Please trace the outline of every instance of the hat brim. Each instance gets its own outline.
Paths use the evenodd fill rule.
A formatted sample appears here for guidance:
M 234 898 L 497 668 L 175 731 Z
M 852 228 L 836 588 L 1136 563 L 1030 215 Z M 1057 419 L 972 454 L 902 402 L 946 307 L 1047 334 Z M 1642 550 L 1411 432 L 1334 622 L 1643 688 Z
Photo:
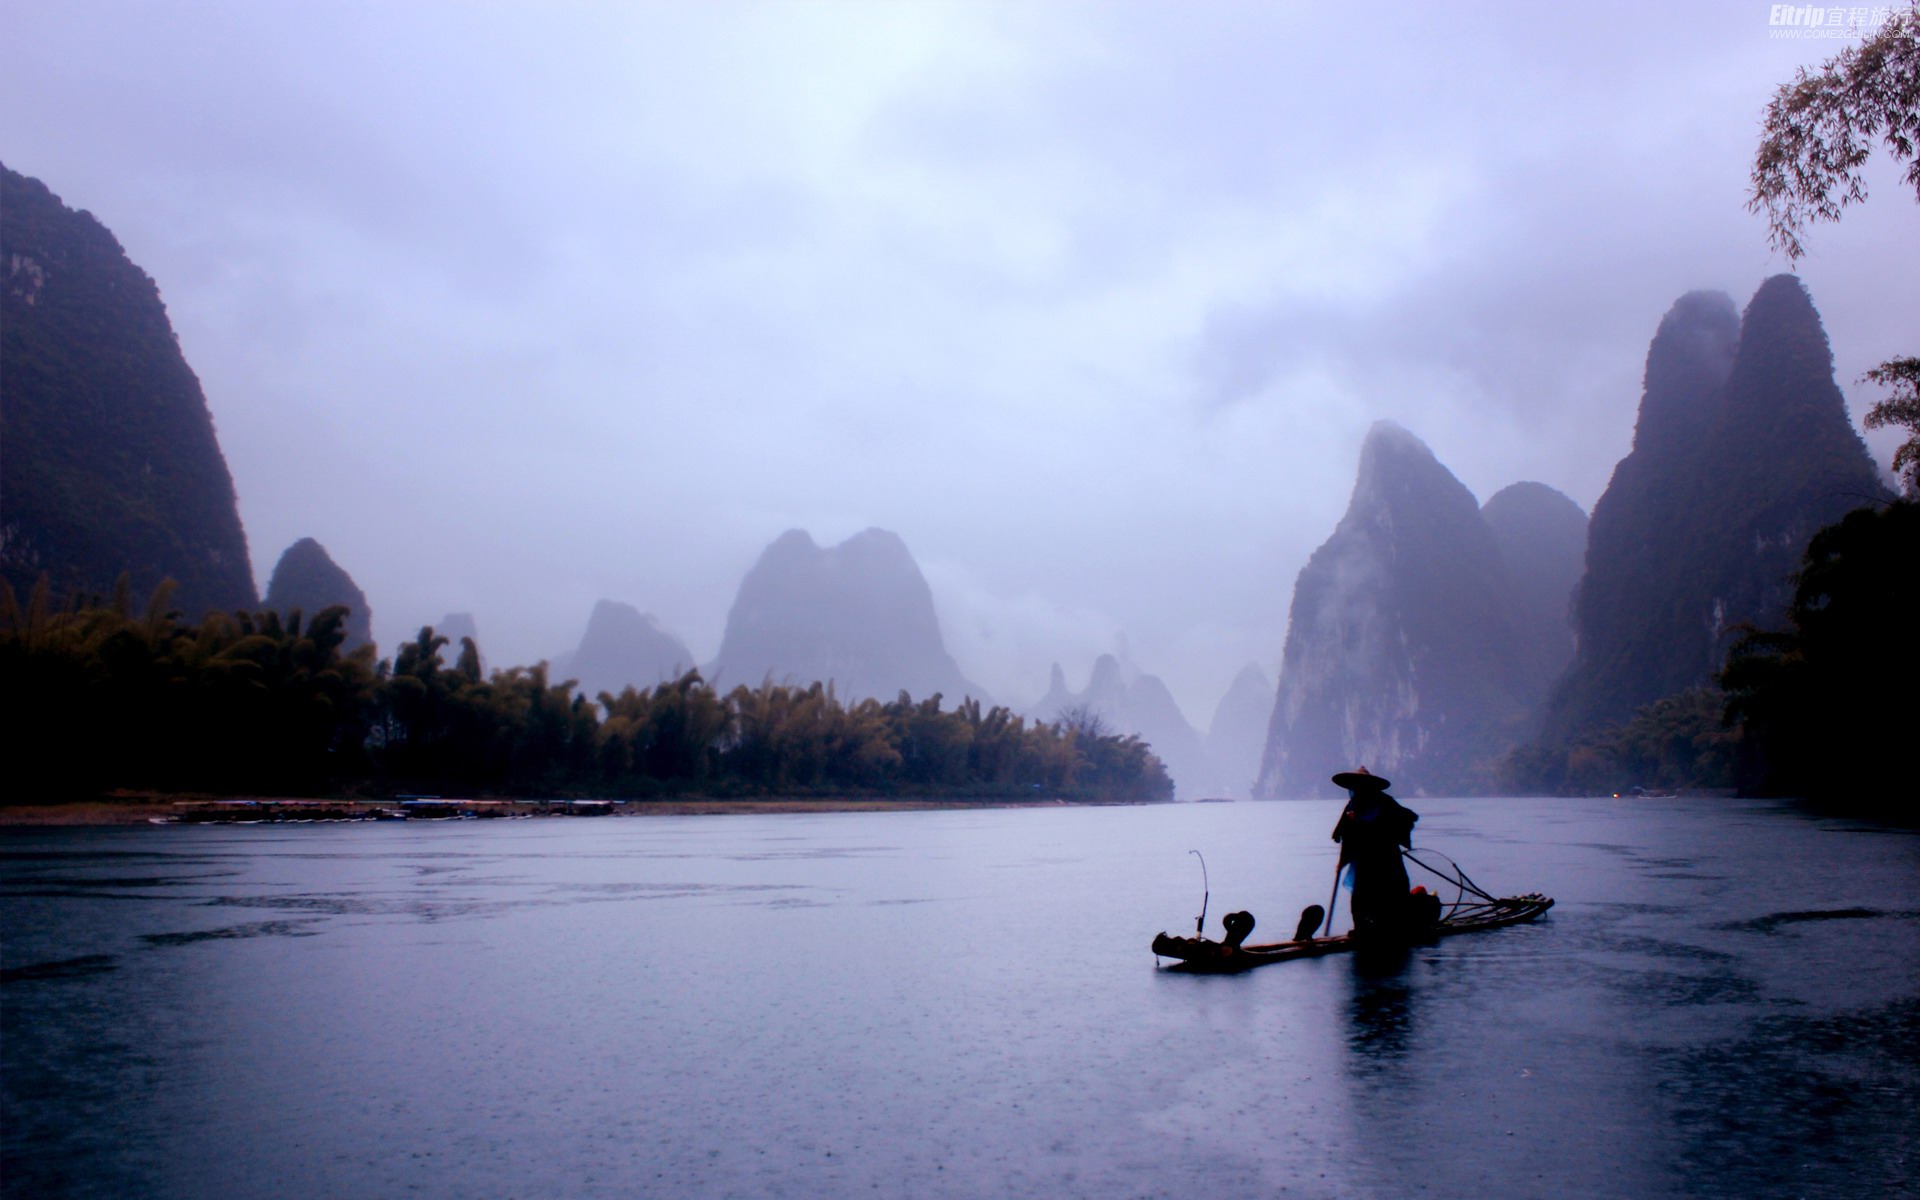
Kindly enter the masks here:
M 1351 791 L 1385 791 L 1390 785 L 1390 781 L 1381 776 L 1352 772 L 1342 772 L 1331 777 L 1331 781 L 1337 786 Z

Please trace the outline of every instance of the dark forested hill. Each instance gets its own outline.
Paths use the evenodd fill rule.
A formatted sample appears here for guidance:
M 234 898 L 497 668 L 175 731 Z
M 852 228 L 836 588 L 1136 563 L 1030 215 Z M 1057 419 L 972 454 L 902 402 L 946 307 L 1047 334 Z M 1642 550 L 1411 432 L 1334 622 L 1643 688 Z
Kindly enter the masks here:
M 1637 708 L 1703 680 L 1711 669 L 1703 638 L 1692 635 L 1696 620 L 1678 601 L 1693 566 L 1686 558 L 1695 539 L 1694 478 L 1705 444 L 1717 422 L 1723 389 L 1739 339 L 1739 317 L 1731 298 L 1714 290 L 1684 294 L 1663 317 L 1647 353 L 1642 397 L 1630 453 L 1619 462 L 1591 517 L 1584 573 L 1574 601 L 1578 646 L 1576 661 L 1556 689 L 1546 720 L 1546 740 L 1558 743 L 1596 726 L 1625 721 Z
M 89 214 L 68 209 L 40 182 L 0 166 L 0 446 L 0 576 L 23 595 L 44 571 L 59 596 L 79 590 L 108 594 L 121 572 L 130 573 L 135 596 L 145 596 L 166 576 L 180 583 L 174 602 L 188 614 L 253 607 L 257 598 L 232 483 L 198 381 L 182 356 L 156 285 L 126 255 L 111 233 Z
M 1693 503 L 1701 515 L 1692 552 L 1704 588 L 1697 601 L 1714 617 L 1712 663 L 1716 671 L 1724 660 L 1731 630 L 1745 623 L 1776 626 L 1785 618 L 1803 556 L 1813 534 L 1861 505 L 1893 499 L 1848 416 L 1822 322 L 1800 280 L 1784 273 L 1766 280 L 1749 302 L 1716 426 L 1702 456 Z
M 1719 292 L 1690 292 L 1668 311 L 1648 351 L 1644 392 L 1631 453 L 1619 463 L 1591 521 L 1585 571 L 1576 599 L 1577 658 L 1552 697 L 1542 744 L 1550 748 L 1625 722 L 1646 705 L 1712 682 L 1740 625 L 1776 626 L 1783 618 L 1801 555 L 1814 531 L 1862 504 L 1888 495 L 1845 411 L 1821 321 L 1798 278 L 1784 274 L 1765 281 L 1738 320 L 1731 300 Z
M 343 626 L 346 636 L 343 647 L 347 652 L 372 641 L 370 608 L 366 597 L 347 572 L 336 564 L 323 546 L 312 538 L 301 538 L 283 553 L 272 574 L 265 599 L 266 608 L 283 614 L 298 608 L 309 620 L 328 607 L 340 604 L 349 610 Z

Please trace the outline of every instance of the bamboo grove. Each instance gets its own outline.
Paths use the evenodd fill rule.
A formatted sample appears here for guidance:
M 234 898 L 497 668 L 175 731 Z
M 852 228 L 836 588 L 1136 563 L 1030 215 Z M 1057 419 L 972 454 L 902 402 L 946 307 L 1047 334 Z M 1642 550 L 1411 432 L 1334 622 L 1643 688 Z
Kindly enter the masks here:
M 376 795 L 410 791 L 496 795 L 707 796 L 837 794 L 1143 801 L 1170 799 L 1173 787 L 1161 763 L 1138 738 L 1111 736 L 1093 722 L 1038 723 L 970 699 L 943 711 L 942 698 L 841 701 L 830 684 L 737 686 L 722 695 L 695 671 L 657 685 L 589 699 L 539 665 L 483 672 L 478 648 L 464 637 L 450 666 L 448 639 L 425 627 L 389 661 L 376 661 L 372 646 L 344 653 L 346 608 L 331 607 L 304 621 L 300 612 L 214 613 L 193 625 L 170 609 L 171 586 L 163 585 L 139 612 L 124 578 L 112 598 L 54 606 L 44 581 L 22 606 L 11 589 L 0 588 L 0 678 L 4 679 L 16 778 L 48 781 L 67 794 L 98 794 L 118 789 L 293 795 Z

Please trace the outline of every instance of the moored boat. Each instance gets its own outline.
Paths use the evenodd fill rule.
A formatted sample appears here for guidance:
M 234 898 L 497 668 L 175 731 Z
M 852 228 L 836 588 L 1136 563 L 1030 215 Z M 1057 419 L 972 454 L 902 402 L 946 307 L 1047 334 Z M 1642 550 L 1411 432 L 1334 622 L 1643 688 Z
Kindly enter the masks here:
M 1348 933 L 1335 936 L 1236 946 L 1203 937 L 1178 937 L 1162 932 L 1153 939 L 1152 949 L 1156 957 L 1178 960 L 1166 969 L 1199 973 L 1232 973 L 1271 963 L 1352 951 L 1376 944 Z M 1415 944 L 1463 933 L 1475 932 L 1531 921 L 1548 911 L 1555 902 L 1549 897 L 1535 893 L 1526 895 L 1455 904 L 1444 917 L 1408 940 Z

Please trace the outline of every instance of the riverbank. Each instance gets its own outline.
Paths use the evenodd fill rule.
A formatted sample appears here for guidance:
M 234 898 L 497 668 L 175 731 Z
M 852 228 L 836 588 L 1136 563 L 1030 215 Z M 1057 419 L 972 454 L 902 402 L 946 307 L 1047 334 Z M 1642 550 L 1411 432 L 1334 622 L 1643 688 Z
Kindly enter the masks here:
M 296 822 L 312 820 L 375 819 L 377 814 L 406 813 L 408 803 L 388 800 L 335 800 L 139 793 L 104 798 L 34 804 L 0 805 L 0 827 L 117 826 L 160 823 L 211 824 L 253 821 Z M 819 813 L 1046 807 L 1135 803 L 1130 801 L 1074 801 L 1060 799 L 867 797 L 680 798 L 605 802 L 531 801 L 475 801 L 435 798 L 414 803 L 431 805 L 432 820 L 453 816 L 481 818 L 702 815 L 732 815 L 752 813 Z

